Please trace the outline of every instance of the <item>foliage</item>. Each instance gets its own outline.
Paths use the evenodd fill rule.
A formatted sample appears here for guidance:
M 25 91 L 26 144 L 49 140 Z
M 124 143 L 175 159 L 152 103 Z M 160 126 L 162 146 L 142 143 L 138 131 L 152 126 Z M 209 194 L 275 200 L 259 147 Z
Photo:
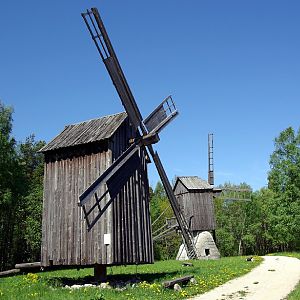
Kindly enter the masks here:
M 296 134 L 292 127 L 290 127 L 281 132 L 279 136 L 275 139 L 275 149 L 270 159 L 270 163 L 271 169 L 269 173 L 269 188 L 277 194 L 272 209 L 274 216 L 273 222 L 276 223 L 273 234 L 276 239 L 281 250 L 285 250 L 294 249 L 300 246 L 300 234 L 299 230 L 300 226 L 300 128 Z
M 240 253 L 247 254 L 264 254 L 275 251 L 300 250 L 300 138 L 300 131 L 296 132 L 290 127 L 281 132 L 275 140 L 275 148 L 270 158 L 270 170 L 268 178 L 269 182 L 268 188 L 264 188 L 251 194 L 251 202 L 235 201 L 226 201 L 219 199 L 215 199 L 215 208 L 217 224 L 217 237 L 218 245 L 222 255 L 236 255 Z M 228 188 L 242 188 L 245 184 L 235 186 L 228 184 L 224 185 Z
M 14 212 L 18 204 L 20 193 L 19 194 L 20 183 L 18 179 L 20 178 L 20 174 L 18 166 L 18 158 L 15 150 L 16 144 L 15 140 L 11 137 L 12 125 L 12 115 L 13 111 L 11 107 L 6 107 L 0 101 L 0 206 L 1 204 L 0 216 L 0 270 L 13 261 L 13 253 L 7 250 L 13 248 L 13 239 L 14 225 L 16 221 Z
M 202 293 L 222 284 L 231 279 L 242 275 L 248 272 L 261 262 L 261 258 L 255 258 L 255 262 L 247 262 L 244 257 L 231 257 L 218 260 L 211 260 L 193 261 L 193 267 L 183 267 L 181 261 L 159 261 L 152 265 L 139 265 L 136 271 L 136 266 L 111 267 L 111 273 L 108 277 L 108 282 L 112 285 L 116 282 L 125 281 L 129 279 L 135 278 L 140 282 L 133 287 L 128 284 L 123 291 L 115 289 L 102 289 L 95 287 L 89 287 L 73 290 L 64 287 L 64 282 L 71 282 L 75 283 L 91 277 L 93 270 L 91 269 L 54 271 L 3 278 L 0 282 L 0 293 L 3 299 L 67 299 L 155 299 L 178 299 L 187 298 L 197 294 Z M 183 287 L 182 291 L 178 292 L 171 289 L 163 289 L 161 283 L 164 281 L 180 277 L 186 275 L 194 275 L 197 282 L 196 284 L 189 284 Z M 55 285 L 51 284 L 56 281 Z
M 24 177 L 24 184 L 26 184 L 26 192 L 24 196 L 21 218 L 23 225 L 22 230 L 24 235 L 26 251 L 26 261 L 39 261 L 40 256 L 41 236 L 42 210 L 43 186 L 43 154 L 36 152 L 46 144 L 42 141 L 36 141 L 33 134 L 26 139 L 25 143 L 21 144 L 19 148 L 19 152 L 20 162 L 23 167 Z
M 24 143 L 18 144 L 11 135 L 12 129 L 12 108 L 6 106 L 0 102 L 0 203 L 1 207 L 0 214 L 0 270 L 6 269 L 14 266 L 16 262 L 39 260 L 40 253 L 42 192 L 43 164 L 43 156 L 37 152 L 45 143 L 40 141 L 36 142 L 33 135 L 29 136 Z
M 252 196 L 252 200 L 248 207 L 247 213 L 246 232 L 246 236 L 244 239 L 245 243 L 245 247 L 248 253 L 264 254 L 269 252 L 273 250 L 274 245 L 274 241 L 272 237 L 272 223 L 271 221 L 272 217 L 270 207 L 274 201 L 275 195 L 272 191 L 266 188 L 263 188 L 259 191 L 255 192 Z
M 299 300 L 300 298 L 300 282 L 299 282 L 295 289 L 289 294 L 287 299 L 290 300 Z
M 156 232 L 162 232 L 161 228 L 166 224 L 166 219 L 174 217 L 171 207 L 163 186 L 161 182 L 158 182 L 156 186 L 154 191 L 151 191 L 150 196 L 150 207 L 151 217 L 153 225 L 153 231 L 155 237 Z M 175 232 L 171 232 L 170 234 L 157 241 L 154 242 L 154 255 L 156 260 L 171 259 L 175 258 L 179 248 L 181 241 L 180 235 Z
M 269 256 L 279 256 L 294 257 L 300 259 L 300 252 L 277 252 L 275 253 L 271 253 L 267 255 Z
M 216 198 L 214 203 L 215 207 L 215 211 L 217 226 L 216 234 L 217 238 L 217 245 L 220 251 L 222 256 L 228 256 L 237 255 L 242 253 L 242 245 L 246 243 L 246 238 L 250 239 L 249 235 L 247 238 L 247 229 L 248 215 L 249 203 L 241 200 L 240 201 L 232 200 L 229 192 L 228 199 L 220 199 Z M 243 183 L 239 185 L 233 185 L 229 183 L 225 183 L 224 185 L 219 187 L 222 189 L 226 188 L 232 190 L 247 189 L 251 189 L 247 184 Z

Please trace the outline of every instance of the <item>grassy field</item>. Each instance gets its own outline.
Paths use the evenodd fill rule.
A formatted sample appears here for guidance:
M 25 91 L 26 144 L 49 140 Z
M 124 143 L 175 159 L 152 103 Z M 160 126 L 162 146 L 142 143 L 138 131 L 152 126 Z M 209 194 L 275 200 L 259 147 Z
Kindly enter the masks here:
M 231 257 L 229 258 L 222 258 L 216 261 L 193 261 L 193 267 L 183 267 L 181 262 L 173 260 L 156 262 L 155 264 L 149 265 L 114 267 L 108 269 L 108 282 L 112 285 L 118 282 L 125 282 L 130 279 L 134 278 L 138 281 L 132 288 L 132 284 L 128 285 L 121 291 L 114 288 L 110 289 L 101 289 L 98 287 L 89 287 L 73 290 L 64 287 L 66 284 L 71 285 L 80 282 L 87 282 L 92 279 L 93 269 L 71 270 L 64 270 L 47 272 L 33 273 L 4 278 L 0 278 L 0 299 L 65 299 L 89 299 L 93 300 L 112 299 L 179 299 L 186 298 L 193 295 L 203 293 L 231 279 L 242 275 L 248 272 L 260 263 L 262 258 L 256 257 L 254 262 L 246 262 L 245 257 Z M 177 292 L 171 289 L 164 289 L 161 285 L 162 281 L 184 276 L 185 275 L 194 275 L 197 282 L 183 287 L 181 291 Z
M 288 300 L 299 300 L 300 298 L 300 281 L 297 286 L 293 292 L 288 296 Z M 276 255 L 282 256 L 295 257 L 299 259 L 300 259 L 300 252 L 283 252 L 279 253 L 273 253 L 268 255 Z
M 295 257 L 299 259 L 300 259 L 300 252 L 281 252 L 277 253 L 272 253 L 267 255 L 274 256 L 284 256 L 291 257 Z

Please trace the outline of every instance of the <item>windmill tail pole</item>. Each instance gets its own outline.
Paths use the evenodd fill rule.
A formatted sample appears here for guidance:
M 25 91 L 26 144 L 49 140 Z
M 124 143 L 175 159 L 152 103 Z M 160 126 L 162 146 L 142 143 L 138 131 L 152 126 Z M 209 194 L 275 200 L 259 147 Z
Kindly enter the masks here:
M 150 146 L 148 149 L 152 156 L 156 166 L 169 200 L 175 216 L 176 218 L 182 234 L 183 240 L 189 259 L 195 259 L 197 258 L 197 254 L 196 249 L 193 242 L 193 237 L 188 227 L 188 225 L 184 217 L 181 212 L 176 199 L 173 192 L 171 185 L 164 170 L 157 152 L 154 152 L 153 148 Z
M 208 182 L 210 185 L 214 185 L 214 163 L 213 152 L 214 148 L 213 143 L 213 134 L 211 133 L 209 134 L 208 135 Z

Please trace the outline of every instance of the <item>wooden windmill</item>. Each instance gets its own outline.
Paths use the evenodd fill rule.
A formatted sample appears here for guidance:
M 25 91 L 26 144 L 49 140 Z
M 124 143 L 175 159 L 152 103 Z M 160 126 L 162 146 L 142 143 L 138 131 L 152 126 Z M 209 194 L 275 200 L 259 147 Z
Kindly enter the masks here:
M 199 245 L 199 234 L 205 232 L 204 238 L 207 242 L 204 243 L 208 245 L 205 250 L 211 249 L 210 254 L 211 257 L 218 258 L 219 254 L 214 242 L 216 239 L 215 235 L 216 223 L 214 209 L 213 198 L 217 195 L 221 193 L 221 190 L 214 188 L 214 176 L 213 153 L 213 135 L 209 133 L 208 138 L 208 180 L 206 181 L 196 176 L 180 176 L 176 178 L 173 189 L 177 201 L 181 212 L 185 219 L 194 238 L 194 245 L 196 246 L 197 258 L 201 259 L 207 256 L 204 251 L 200 251 L 197 247 L 197 242 Z M 166 220 L 165 224 L 158 228 L 154 226 L 154 241 L 159 240 L 170 234 L 175 230 L 178 230 L 178 224 L 176 218 L 170 218 Z M 184 244 L 180 248 L 178 256 L 181 259 L 186 259 L 187 257 Z M 161 215 L 152 223 L 153 227 L 157 222 L 167 212 L 166 208 Z M 211 232 L 213 236 L 213 239 L 209 233 L 207 232 Z
M 182 234 L 189 258 L 196 258 L 196 252 L 193 243 L 192 236 L 185 219 L 179 208 L 170 183 L 168 179 L 158 154 L 153 148 L 152 144 L 158 143 L 159 139 L 158 133 L 178 114 L 177 110 L 171 96 L 167 97 L 147 118 L 143 119 L 139 109 L 125 77 L 97 9 L 93 8 L 82 14 L 84 21 L 109 74 L 128 116 L 130 123 L 137 135 L 131 141 L 130 147 L 116 159 L 108 169 L 88 188 L 81 194 L 79 204 L 82 207 L 89 230 L 91 230 L 109 206 L 120 193 L 124 193 L 124 186 L 130 176 L 135 173 L 139 166 L 141 158 L 140 152 L 149 153 L 154 162 L 168 197 Z M 102 202 L 107 197 L 109 198 L 108 202 L 103 207 Z M 149 242 L 153 242 L 150 238 Z
M 45 267 L 54 266 L 60 267 L 74 266 L 79 267 L 94 266 L 96 278 L 105 278 L 106 266 L 111 265 L 154 263 L 152 234 L 149 207 L 149 187 L 147 169 L 150 154 L 155 164 L 171 204 L 183 237 L 189 257 L 196 258 L 196 253 L 193 243 L 193 238 L 185 219 L 181 212 L 158 154 L 151 145 L 159 141 L 158 134 L 178 113 L 171 96 L 167 97 L 147 118 L 143 119 L 124 75 L 96 7 L 86 11 L 82 16 L 115 87 L 126 112 L 121 113 L 66 126 L 64 130 L 40 150 L 45 156 L 41 265 Z
M 173 189 L 182 212 L 185 217 L 191 231 L 194 237 L 194 243 L 197 250 L 198 258 L 209 258 L 216 259 L 220 257 L 220 254 L 215 244 L 216 238 L 215 232 L 216 228 L 216 223 L 213 200 L 214 196 L 222 191 L 214 188 L 214 176 L 213 153 L 213 134 L 208 134 L 208 182 L 196 176 L 191 176 L 177 177 L 175 184 Z M 184 246 L 182 244 L 176 258 L 181 260 L 186 259 L 186 251 Z
M 194 236 L 201 231 L 211 231 L 215 237 L 216 224 L 214 210 L 213 197 L 222 190 L 214 188 L 214 176 L 213 153 L 213 135 L 209 133 L 208 138 L 208 182 L 196 176 L 189 176 L 177 177 L 175 184 L 173 189 L 180 207 Z

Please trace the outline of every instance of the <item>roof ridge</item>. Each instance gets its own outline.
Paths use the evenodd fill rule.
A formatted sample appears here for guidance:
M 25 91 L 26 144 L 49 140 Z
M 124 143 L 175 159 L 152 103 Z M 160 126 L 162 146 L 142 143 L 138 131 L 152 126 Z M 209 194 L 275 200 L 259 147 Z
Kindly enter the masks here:
M 197 176 L 193 175 L 195 176 L 178 176 L 177 179 L 176 183 L 174 187 L 174 189 L 177 185 L 178 181 L 179 181 L 184 185 L 186 189 L 191 190 L 206 190 L 214 188 L 207 182 L 207 180 L 200 178 L 202 177 Z
M 116 116 L 122 114 L 126 114 L 126 112 L 124 111 L 122 112 L 117 113 L 113 114 L 107 115 L 101 117 L 89 119 L 84 121 L 74 123 L 66 125 L 65 124 L 65 128 L 69 127 L 70 126 L 78 125 L 92 121 L 93 121 L 105 118 L 110 117 Z
M 43 152 L 53 150 L 81 145 L 99 141 L 110 138 L 116 131 L 122 123 L 126 120 L 127 116 L 128 115 L 124 112 L 119 113 L 101 117 L 99 118 L 68 125 L 57 135 L 43 147 L 38 151 Z

